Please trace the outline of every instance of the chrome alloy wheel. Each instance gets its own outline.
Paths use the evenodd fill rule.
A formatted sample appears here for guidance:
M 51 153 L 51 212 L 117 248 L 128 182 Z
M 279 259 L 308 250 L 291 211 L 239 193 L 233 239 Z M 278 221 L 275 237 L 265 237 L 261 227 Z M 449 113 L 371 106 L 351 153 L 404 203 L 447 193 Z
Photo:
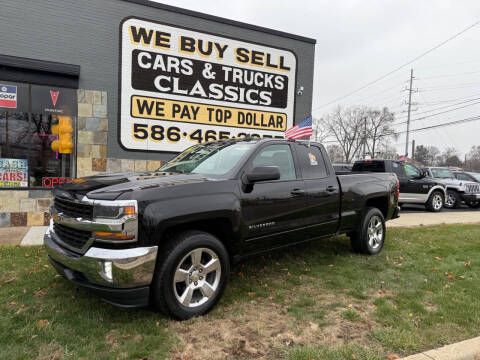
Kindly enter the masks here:
M 432 202 L 433 208 L 436 210 L 440 210 L 442 208 L 443 202 L 442 196 L 439 194 L 435 194 L 433 197 Z
M 450 207 L 454 207 L 456 202 L 456 197 L 451 193 L 447 193 L 447 196 L 445 200 L 445 206 Z
M 367 231 L 368 241 L 369 246 L 373 249 L 375 249 L 382 245 L 383 237 L 383 225 L 381 220 L 379 216 L 372 216 L 372 217 L 369 222 Z
M 217 254 L 209 248 L 198 248 L 191 251 L 180 261 L 175 270 L 173 282 L 173 288 L 176 299 L 182 306 L 193 308 L 201 305 L 208 301 L 217 291 L 219 286 L 221 275 L 221 264 Z

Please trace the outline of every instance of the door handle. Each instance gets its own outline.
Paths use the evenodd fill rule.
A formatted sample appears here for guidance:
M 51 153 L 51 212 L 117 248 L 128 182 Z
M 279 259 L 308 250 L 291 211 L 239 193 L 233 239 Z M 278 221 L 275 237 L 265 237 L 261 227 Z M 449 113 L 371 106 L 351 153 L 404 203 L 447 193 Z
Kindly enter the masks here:
M 305 194 L 305 190 L 299 189 L 293 189 L 291 192 L 292 195 L 303 195 Z
M 337 189 L 337 187 L 333 186 L 328 186 L 326 190 L 326 191 L 331 193 L 332 192 L 336 191 Z

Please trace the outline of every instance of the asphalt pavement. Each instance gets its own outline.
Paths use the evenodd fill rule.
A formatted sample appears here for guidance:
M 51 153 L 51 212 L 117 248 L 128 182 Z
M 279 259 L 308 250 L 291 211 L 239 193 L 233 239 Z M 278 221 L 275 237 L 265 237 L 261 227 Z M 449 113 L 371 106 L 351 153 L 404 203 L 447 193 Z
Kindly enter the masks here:
M 406 204 L 402 206 L 401 214 L 412 213 L 428 212 L 425 208 L 425 206 L 423 205 Z M 466 212 L 478 212 L 480 215 L 480 209 L 472 209 L 467 206 L 463 206 L 457 209 L 448 209 L 446 208 L 442 209 L 442 213 L 446 213 L 453 212 L 451 213 Z

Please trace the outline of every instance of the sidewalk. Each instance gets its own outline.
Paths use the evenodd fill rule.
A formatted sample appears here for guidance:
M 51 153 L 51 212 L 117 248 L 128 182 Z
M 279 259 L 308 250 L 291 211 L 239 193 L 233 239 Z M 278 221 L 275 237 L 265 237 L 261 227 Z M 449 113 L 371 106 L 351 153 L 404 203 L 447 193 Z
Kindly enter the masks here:
M 421 226 L 425 226 L 441 224 L 457 224 L 480 223 L 480 209 L 479 211 L 459 212 L 447 212 L 433 213 L 429 212 L 415 213 L 404 213 L 400 212 L 400 218 L 387 222 L 387 227 L 398 227 Z
M 37 245 L 43 245 L 43 237 L 48 227 L 46 226 L 32 226 L 30 227 L 4 227 L 0 228 L 0 245 L 18 245 L 22 246 Z
M 436 349 L 431 350 L 421 353 L 409 356 L 399 360 L 480 360 L 480 337 L 471 339 L 449 345 Z

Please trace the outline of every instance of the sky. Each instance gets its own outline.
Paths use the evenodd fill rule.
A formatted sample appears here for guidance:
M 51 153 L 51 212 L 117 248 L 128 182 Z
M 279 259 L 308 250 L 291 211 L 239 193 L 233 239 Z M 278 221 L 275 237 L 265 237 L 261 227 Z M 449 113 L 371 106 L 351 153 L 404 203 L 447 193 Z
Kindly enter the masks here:
M 397 115 L 395 129 L 399 132 L 405 132 L 407 89 L 411 67 L 414 71 L 412 116 L 411 129 L 415 129 L 472 117 L 480 115 L 480 24 L 405 68 L 398 71 L 372 86 L 327 106 L 330 102 L 351 92 L 376 79 L 407 62 L 480 20 L 480 0 L 299 0 L 295 1 L 279 0 L 244 0 L 240 1 L 204 0 L 164 0 L 159 2 L 304 36 L 316 39 L 314 87 L 312 114 L 316 119 L 332 111 L 336 106 L 365 105 L 380 108 L 386 106 Z M 417 145 L 435 146 L 442 150 L 448 147 L 456 148 L 461 158 L 474 145 L 480 145 L 480 120 L 458 125 L 411 133 L 410 140 L 414 139 Z M 400 134 L 398 139 L 390 143 L 402 154 L 405 148 L 405 134 Z

